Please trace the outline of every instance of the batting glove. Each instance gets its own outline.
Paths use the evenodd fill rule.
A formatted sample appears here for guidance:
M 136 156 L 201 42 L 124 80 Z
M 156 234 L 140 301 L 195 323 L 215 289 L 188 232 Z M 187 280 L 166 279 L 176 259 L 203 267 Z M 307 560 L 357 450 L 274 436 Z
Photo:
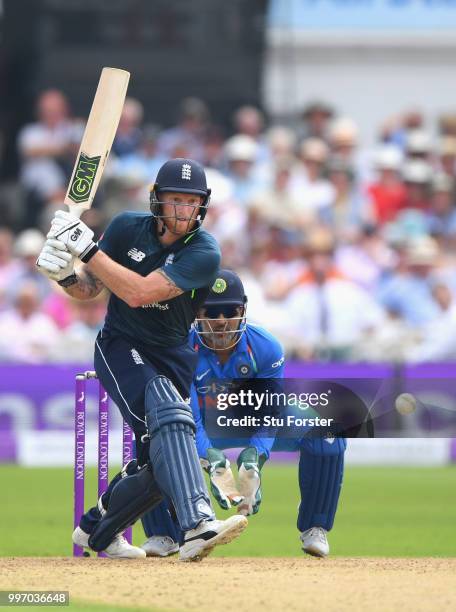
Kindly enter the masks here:
M 207 452 L 207 459 L 202 459 L 201 463 L 206 472 L 209 474 L 211 491 L 221 508 L 228 509 L 232 506 L 236 506 L 243 501 L 243 498 L 237 489 L 229 461 L 221 450 L 213 448 L 209 448 Z
M 74 274 L 74 264 L 75 258 L 71 253 L 67 251 L 64 243 L 56 239 L 48 238 L 45 243 L 37 259 L 36 264 L 40 271 L 51 279 L 59 282 L 63 281 Z
M 243 503 L 238 507 L 238 513 L 247 516 L 257 513 L 262 500 L 261 481 L 261 475 L 260 471 L 265 459 L 264 455 L 260 456 L 257 449 L 253 447 L 248 447 L 241 452 L 237 460 L 238 470 L 238 474 L 239 490 L 244 499 Z
M 47 236 L 49 238 L 59 239 L 65 246 L 68 251 L 85 263 L 87 263 L 98 250 L 97 246 L 92 240 L 94 235 L 93 231 L 79 219 L 70 213 L 60 210 L 56 212 L 51 224 L 51 228 Z

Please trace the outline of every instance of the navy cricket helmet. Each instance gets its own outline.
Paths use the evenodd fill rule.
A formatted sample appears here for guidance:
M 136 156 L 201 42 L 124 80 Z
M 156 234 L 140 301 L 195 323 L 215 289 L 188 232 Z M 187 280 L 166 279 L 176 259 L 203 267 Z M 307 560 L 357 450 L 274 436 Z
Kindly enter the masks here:
M 235 272 L 222 268 L 218 273 L 198 316 L 195 321 L 195 330 L 201 342 L 210 349 L 216 351 L 234 348 L 241 338 L 246 329 L 246 309 L 247 299 L 241 279 Z
M 200 226 L 205 217 L 209 203 L 211 191 L 207 186 L 205 171 L 202 165 L 193 160 L 185 158 L 175 158 L 164 163 L 159 170 L 154 184 L 150 193 L 150 204 L 152 215 L 157 218 L 164 218 L 161 209 L 160 193 L 171 192 L 194 194 L 200 196 L 204 199 L 199 208 L 199 212 L 196 218 L 198 228 Z
M 219 305 L 219 304 L 236 305 L 244 306 L 247 301 L 247 297 L 245 294 L 243 284 L 239 276 L 233 271 L 226 269 L 220 269 L 215 280 L 204 303 L 204 306 Z

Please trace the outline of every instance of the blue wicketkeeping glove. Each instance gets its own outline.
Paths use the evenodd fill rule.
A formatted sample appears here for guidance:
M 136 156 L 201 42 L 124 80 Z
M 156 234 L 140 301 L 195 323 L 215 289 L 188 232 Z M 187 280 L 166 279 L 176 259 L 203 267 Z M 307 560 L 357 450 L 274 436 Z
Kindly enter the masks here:
M 206 472 L 209 474 L 211 491 L 221 508 L 228 509 L 232 506 L 236 506 L 243 501 L 243 497 L 237 489 L 229 461 L 225 455 L 221 450 L 213 448 L 209 448 L 207 452 L 207 459 L 201 459 L 201 463 Z
M 240 454 L 237 460 L 238 472 L 239 492 L 245 498 L 238 508 L 238 513 L 246 516 L 257 513 L 262 500 L 261 481 L 261 474 L 260 470 L 266 459 L 265 455 L 259 455 L 258 450 L 254 447 L 246 447 Z

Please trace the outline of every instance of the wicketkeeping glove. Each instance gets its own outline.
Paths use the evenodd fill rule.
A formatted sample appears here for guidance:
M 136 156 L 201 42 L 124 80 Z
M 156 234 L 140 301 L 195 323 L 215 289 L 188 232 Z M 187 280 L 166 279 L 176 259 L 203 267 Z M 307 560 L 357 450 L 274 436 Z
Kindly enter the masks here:
M 75 257 L 68 251 L 63 243 L 56 239 L 48 238 L 45 243 L 37 259 L 36 264 L 41 272 L 51 279 L 59 282 L 73 275 L 74 271 L 74 265 Z
M 262 500 L 261 483 L 261 475 L 260 470 L 266 459 L 264 455 L 260 456 L 257 449 L 253 447 L 246 447 L 240 454 L 237 460 L 238 470 L 238 474 L 239 490 L 244 499 L 243 503 L 238 508 L 238 513 L 246 516 L 257 513 Z
M 207 459 L 201 459 L 201 463 L 203 467 L 209 475 L 211 492 L 222 509 L 229 509 L 232 505 L 235 506 L 242 502 L 243 498 L 237 489 L 229 461 L 221 450 L 213 448 L 209 448 L 207 452 Z
M 92 240 L 94 235 L 93 231 L 79 219 L 70 213 L 58 209 L 52 221 L 50 230 L 46 237 L 57 239 L 63 243 L 68 251 L 80 259 L 82 262 L 87 263 L 94 254 L 98 251 L 98 247 Z

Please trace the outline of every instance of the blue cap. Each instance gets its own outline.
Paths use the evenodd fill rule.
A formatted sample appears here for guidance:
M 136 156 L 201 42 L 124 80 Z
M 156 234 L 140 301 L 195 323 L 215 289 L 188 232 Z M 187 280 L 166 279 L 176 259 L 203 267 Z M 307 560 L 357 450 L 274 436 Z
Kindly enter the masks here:
M 205 302 L 205 306 L 225 304 L 242 305 L 246 305 L 247 299 L 242 282 L 238 275 L 234 272 L 226 269 L 221 269 L 218 273 Z

